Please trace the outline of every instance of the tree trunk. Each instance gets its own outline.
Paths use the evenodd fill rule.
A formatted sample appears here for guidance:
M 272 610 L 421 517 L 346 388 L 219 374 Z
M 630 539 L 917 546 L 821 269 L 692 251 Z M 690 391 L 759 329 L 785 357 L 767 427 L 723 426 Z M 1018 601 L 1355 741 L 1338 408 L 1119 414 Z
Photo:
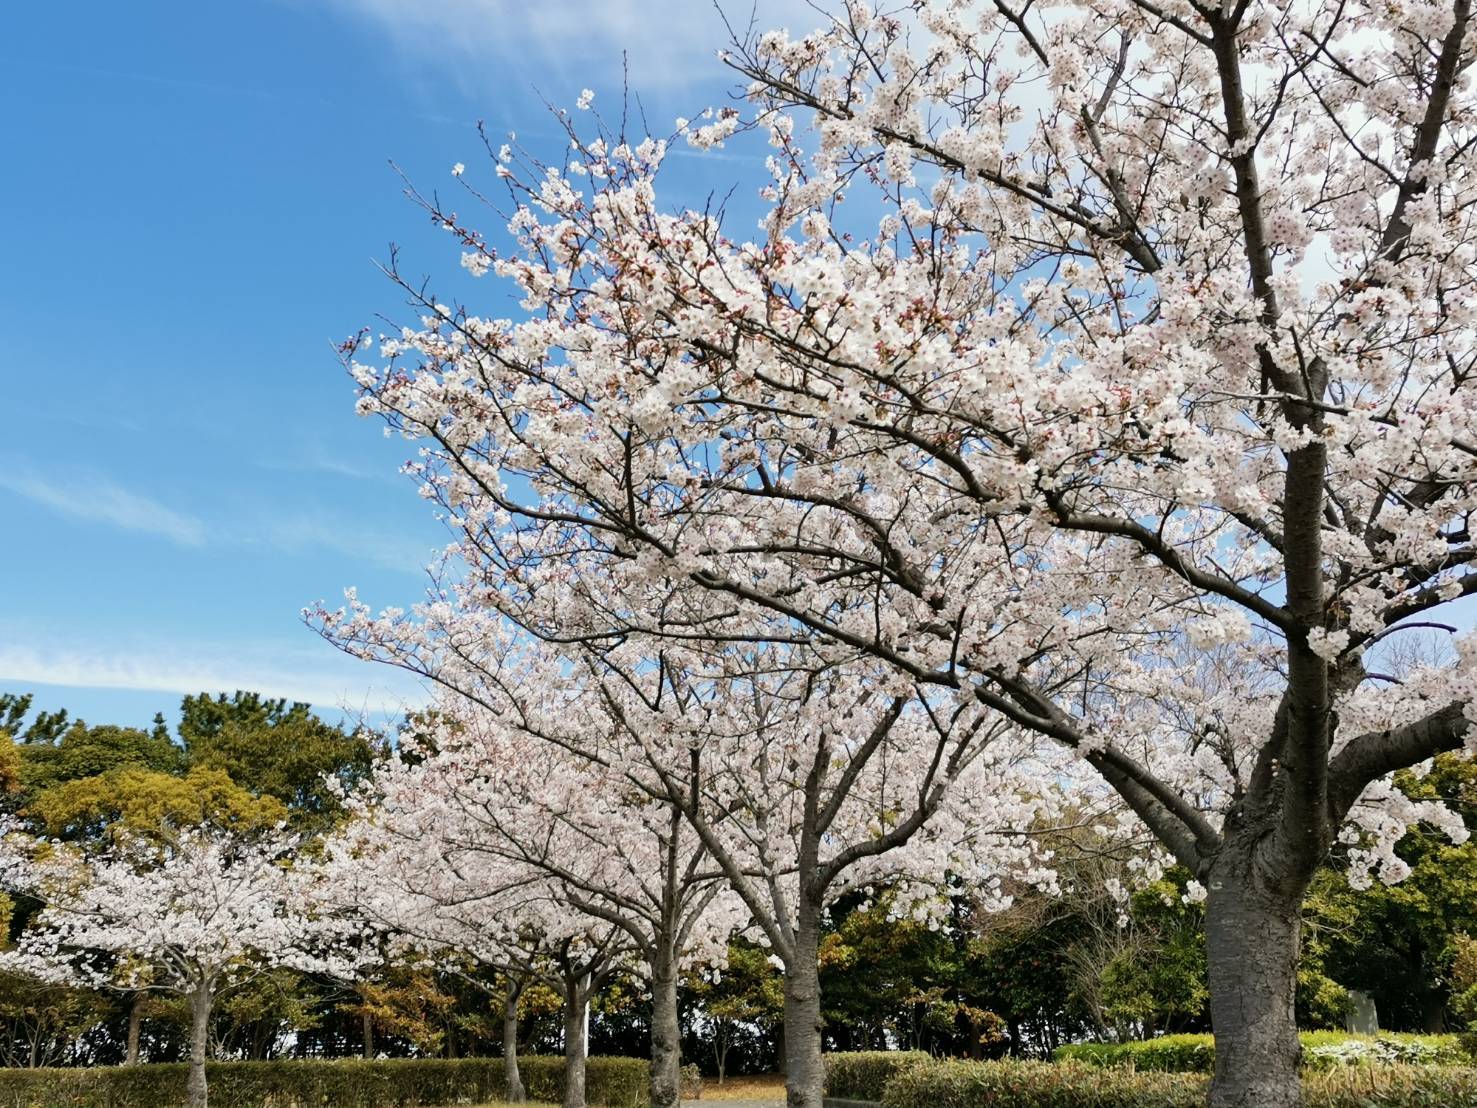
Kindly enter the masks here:
M 187 1088 L 187 1108 L 208 1108 L 207 1082 L 205 1066 L 207 1054 L 209 1033 L 209 1023 L 212 1001 L 212 990 L 208 984 L 201 984 L 191 995 L 191 1020 L 190 1061 Z
M 519 1030 L 518 1005 L 523 983 L 510 981 L 505 997 L 503 1017 L 503 1047 L 505 1098 L 509 1103 L 523 1103 L 526 1099 L 526 1091 L 521 1079 L 518 1064 L 518 1036 Z
M 585 1108 L 586 1017 L 588 1009 L 588 997 L 583 995 L 583 990 L 579 990 L 579 1000 L 566 1000 L 564 1016 L 565 1084 L 562 1108 Z
M 785 967 L 783 1048 L 786 1070 L 787 1108 L 822 1108 L 824 1077 L 821 1049 L 822 1025 L 818 963 L 820 905 L 801 903 L 794 943 L 794 957 Z
M 142 1009 L 145 998 L 144 994 L 140 992 L 134 995 L 130 1008 L 127 1029 L 125 1065 L 136 1065 L 139 1060 L 139 1051 L 142 1017 Z
M 373 1017 L 367 1008 L 361 1013 L 362 1047 L 362 1056 L 364 1060 L 372 1060 L 374 1055 Z
M 1444 997 L 1439 993 L 1428 991 L 1421 1001 L 1423 1031 L 1429 1034 L 1444 1034 L 1448 1029 L 1445 1017 L 1446 1002 Z
M 678 1002 L 678 987 L 675 953 L 668 949 L 660 949 L 652 967 L 652 1027 L 650 1084 L 651 1108 L 677 1108 L 680 1098 L 681 1076 L 680 1028 Z
M 1211 1108 L 1301 1108 L 1303 1103 L 1299 1070 L 1301 1051 L 1294 1011 L 1300 931 L 1300 896 L 1272 893 L 1253 874 L 1251 865 L 1218 864 L 1211 870 L 1206 907 L 1206 936 L 1211 1019 L 1215 1045 L 1215 1069 L 1210 1100 Z

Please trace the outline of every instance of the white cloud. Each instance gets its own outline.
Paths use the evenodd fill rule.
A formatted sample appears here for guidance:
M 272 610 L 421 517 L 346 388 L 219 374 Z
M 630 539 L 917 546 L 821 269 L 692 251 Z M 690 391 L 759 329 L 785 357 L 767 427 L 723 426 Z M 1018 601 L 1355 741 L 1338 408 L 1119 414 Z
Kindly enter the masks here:
M 479 68 L 457 67 L 463 78 L 481 76 L 480 85 L 538 85 L 557 105 L 566 90 L 571 100 L 592 76 L 603 83 L 620 82 L 623 53 L 628 56 L 632 88 L 637 91 L 686 86 L 700 80 L 733 83 L 714 54 L 729 43 L 720 12 L 706 0 L 357 0 L 297 0 L 323 4 L 375 22 L 401 47 L 436 59 L 441 66 L 456 59 L 479 64 Z M 809 30 L 821 22 L 823 17 L 803 0 L 730 0 L 721 6 L 741 33 L 753 10 L 760 29 L 789 25 L 795 31 Z M 493 69 L 486 65 L 492 59 L 504 63 Z
M 201 546 L 207 539 L 207 528 L 199 519 L 174 510 L 152 499 L 127 490 L 104 478 L 44 478 L 33 473 L 0 470 L 0 487 L 71 518 L 160 536 L 184 546 Z
M 320 550 L 340 555 L 351 561 L 417 574 L 438 554 L 448 537 L 427 529 L 416 536 L 369 530 L 307 511 L 285 514 L 280 510 L 255 518 L 233 518 L 216 526 L 103 478 L 75 475 L 44 477 L 22 470 L 8 472 L 0 464 L 0 490 L 7 490 L 73 520 L 159 536 L 182 546 L 248 549 L 265 547 L 284 555 L 300 555 Z
M 86 688 L 154 691 L 180 694 L 248 690 L 310 703 L 319 709 L 338 709 L 353 717 L 396 716 L 425 703 L 428 695 L 413 679 L 399 671 L 341 656 L 325 643 L 317 650 L 284 651 L 279 647 L 206 644 L 164 647 L 121 642 L 104 647 L 78 647 L 67 644 L 29 645 L 0 641 L 0 681 L 12 686 L 55 685 Z
M 323 550 L 342 555 L 351 560 L 392 570 L 419 573 L 431 562 L 451 536 L 443 534 L 440 547 L 428 539 L 420 541 L 403 534 L 390 534 L 364 529 L 356 525 L 344 525 L 322 516 L 305 514 L 275 517 L 253 523 L 251 531 L 243 531 L 239 537 L 244 546 L 261 543 L 285 554 L 300 554 L 316 550 Z

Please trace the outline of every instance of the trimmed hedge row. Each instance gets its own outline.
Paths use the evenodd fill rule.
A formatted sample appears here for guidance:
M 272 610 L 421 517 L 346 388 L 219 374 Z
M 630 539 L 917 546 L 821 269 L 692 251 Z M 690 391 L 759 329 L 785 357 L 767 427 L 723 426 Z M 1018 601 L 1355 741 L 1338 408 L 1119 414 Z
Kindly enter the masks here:
M 867 1051 L 830 1053 L 823 1056 L 825 1071 L 825 1096 L 845 1099 L 880 1101 L 888 1082 L 906 1067 L 933 1062 L 931 1056 L 923 1051 Z
M 1318 1031 L 1301 1033 L 1305 1069 L 1322 1070 L 1361 1064 L 1470 1065 L 1473 1060 L 1455 1035 L 1425 1035 L 1390 1033 L 1373 1036 L 1359 1036 L 1342 1032 Z M 1191 1073 L 1211 1073 L 1214 1068 L 1214 1040 L 1210 1034 L 1180 1034 L 1143 1041 L 1120 1043 L 1084 1043 L 1061 1046 L 1052 1054 L 1056 1061 L 1076 1061 L 1100 1067 L 1131 1067 L 1140 1071 Z
M 212 1108 L 411 1108 L 501 1100 L 504 1091 L 502 1059 L 434 1059 L 236 1062 L 209 1063 L 207 1073 Z M 104 1067 L 89 1069 L 0 1069 L 0 1108 L 167 1108 L 184 1103 L 188 1067 L 183 1064 L 153 1064 L 133 1067 Z M 590 1057 L 586 1067 L 586 1095 L 588 1103 L 613 1108 L 645 1108 L 649 1103 L 649 1067 L 644 1059 Z M 563 1092 L 563 1058 L 535 1056 L 519 1059 L 520 1074 L 531 1099 L 560 1102 Z
M 903 1068 L 887 1085 L 882 1100 L 884 1108 L 1204 1108 L 1210 1079 L 1199 1074 L 1145 1072 L 1097 1067 L 1073 1062 L 948 1062 Z M 1477 1069 L 1422 1066 L 1393 1066 L 1376 1068 L 1345 1069 L 1310 1075 L 1303 1081 L 1307 1108 L 1477 1108 Z

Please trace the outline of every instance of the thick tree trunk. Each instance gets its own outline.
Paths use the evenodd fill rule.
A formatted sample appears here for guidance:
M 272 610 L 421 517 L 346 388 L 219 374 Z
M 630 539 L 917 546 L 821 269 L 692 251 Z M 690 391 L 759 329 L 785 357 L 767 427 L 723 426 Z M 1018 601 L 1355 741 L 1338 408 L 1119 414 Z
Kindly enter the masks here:
M 1245 867 L 1217 866 L 1211 872 L 1206 907 L 1206 935 L 1211 1018 L 1215 1042 L 1215 1070 L 1210 1100 L 1211 1108 L 1302 1108 L 1299 1072 L 1301 1051 L 1294 1011 L 1300 928 L 1300 897 L 1271 893 Z
M 371 1060 L 374 1056 L 373 1018 L 367 1008 L 361 1015 L 362 1047 L 362 1056 L 364 1060 Z
M 586 1029 L 586 1018 L 588 1010 L 588 997 L 583 997 L 577 1002 L 566 1001 L 564 1015 L 564 1033 L 565 1061 L 564 1070 L 565 1084 L 562 1108 L 586 1108 L 585 1091 L 585 1066 L 587 1050 Z
M 802 904 L 799 909 L 793 959 L 785 967 L 783 1052 L 786 1065 L 787 1108 L 822 1108 L 824 1088 L 824 1073 L 821 1055 L 822 1031 L 818 958 L 820 907 Z
M 505 996 L 503 1016 L 503 1039 L 502 1044 L 504 1065 L 505 1099 L 510 1103 L 523 1103 L 526 1099 L 526 1091 L 521 1079 L 518 1063 L 518 1038 L 519 1030 L 518 1005 L 522 988 L 521 983 L 510 983 Z
M 190 1061 L 187 1088 L 187 1108 L 208 1108 L 207 1081 L 205 1067 L 208 1045 L 209 1023 L 212 1001 L 212 991 L 209 985 L 203 983 L 191 995 L 191 1020 Z
M 134 995 L 130 1008 L 127 1028 L 125 1065 L 133 1065 L 138 1064 L 144 994 L 140 992 Z
M 652 1108 L 677 1108 L 680 1098 L 681 1076 L 680 1029 L 678 1002 L 678 986 L 675 954 L 669 950 L 659 950 L 652 968 L 652 1030 L 650 1086 Z

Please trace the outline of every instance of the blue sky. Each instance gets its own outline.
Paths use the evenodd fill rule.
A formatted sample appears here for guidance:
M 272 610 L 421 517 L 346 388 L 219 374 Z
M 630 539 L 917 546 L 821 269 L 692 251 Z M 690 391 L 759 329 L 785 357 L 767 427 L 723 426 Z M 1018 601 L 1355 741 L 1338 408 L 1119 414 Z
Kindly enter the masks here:
M 460 252 L 402 197 L 391 159 L 420 185 L 448 190 L 455 161 L 481 171 L 475 121 L 551 153 L 559 147 L 543 101 L 571 105 L 584 86 L 608 109 L 619 103 L 623 51 L 649 118 L 659 127 L 726 98 L 732 80 L 713 55 L 725 32 L 711 4 L 678 0 L 235 0 L 229 3 L 83 1 L 10 10 L 7 55 L 0 69 L 0 126 L 7 151 L 0 179 L 1 410 L 8 416 L 0 445 L 0 691 L 34 691 L 40 708 L 66 707 L 94 722 L 143 723 L 187 692 L 245 688 L 312 701 L 325 712 L 384 715 L 425 695 L 408 677 L 344 659 L 300 624 L 299 608 L 355 584 L 370 604 L 405 604 L 420 595 L 423 562 L 443 539 L 436 522 L 397 470 L 410 448 L 354 415 L 352 390 L 329 345 L 401 304 L 372 261 L 398 242 L 406 269 L 453 275 Z M 750 168 L 722 154 L 674 158 L 665 182 L 672 204 L 757 183 Z M 809 29 L 818 17 L 799 0 L 768 0 L 758 8 L 762 25 Z

